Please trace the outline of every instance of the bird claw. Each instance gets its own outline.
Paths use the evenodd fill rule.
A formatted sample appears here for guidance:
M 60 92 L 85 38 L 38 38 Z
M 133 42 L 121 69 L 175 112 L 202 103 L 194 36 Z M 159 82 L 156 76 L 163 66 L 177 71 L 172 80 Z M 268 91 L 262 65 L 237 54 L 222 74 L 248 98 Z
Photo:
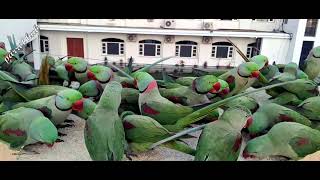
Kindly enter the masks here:
M 61 125 L 62 124 L 56 126 L 58 129 L 63 128 L 69 127 L 73 127 L 75 126 L 71 124 L 67 124 Z
M 70 120 L 68 119 L 63 122 L 70 123 L 74 123 L 74 120 Z
M 65 141 L 61 139 L 58 139 L 55 141 L 56 143 L 63 142 Z
M 68 135 L 60 132 L 59 133 L 58 131 L 58 136 L 65 136 Z

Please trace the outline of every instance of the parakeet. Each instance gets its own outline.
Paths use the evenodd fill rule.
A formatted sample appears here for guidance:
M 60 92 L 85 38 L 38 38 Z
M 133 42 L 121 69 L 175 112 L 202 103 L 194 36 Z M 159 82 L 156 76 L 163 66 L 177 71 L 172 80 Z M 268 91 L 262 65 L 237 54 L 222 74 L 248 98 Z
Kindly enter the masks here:
M 11 149 L 20 149 L 27 145 L 39 142 L 47 144 L 48 146 L 52 146 L 58 138 L 58 133 L 56 128 L 49 119 L 44 116 L 41 112 L 35 109 L 23 107 L 8 111 L 0 115 L 0 140 L 5 142 L 9 144 Z
M 43 114 L 51 120 L 54 125 L 58 125 L 62 123 L 63 123 L 73 110 L 77 111 L 81 111 L 83 108 L 83 99 L 81 93 L 75 90 L 71 89 L 66 89 L 68 90 L 63 90 L 59 92 L 55 95 L 23 103 L 19 103 L 13 106 L 13 109 L 17 108 L 22 107 L 32 108 L 40 110 Z
M 140 92 L 139 97 L 139 106 L 141 114 L 151 117 L 156 120 L 163 125 L 169 124 L 173 124 L 179 119 L 193 112 L 194 108 L 187 106 L 183 106 L 179 104 L 175 104 L 167 99 L 161 96 L 159 92 L 156 80 L 149 74 L 145 72 L 136 72 L 132 75 L 135 79 L 135 83 Z
M 295 110 L 305 116 L 311 120 L 320 121 L 320 96 L 315 96 L 317 97 L 311 97 L 305 100 L 300 104 L 296 107 L 294 107 L 294 111 Z
M 305 61 L 302 69 L 308 76 L 310 80 L 313 80 L 319 75 L 320 71 L 320 46 L 313 48 L 309 53 L 306 60 Z
M 218 77 L 218 78 L 223 80 L 227 82 L 229 85 L 230 91 L 228 95 L 225 97 L 229 97 L 235 94 L 241 93 L 242 92 L 251 86 L 257 79 L 260 76 L 259 65 L 253 62 L 247 62 L 241 64 L 237 67 L 225 73 Z
M 98 104 L 93 112 L 89 117 L 86 122 L 84 133 L 85 143 L 87 149 L 89 153 L 92 160 L 97 160 L 118 161 L 122 160 L 125 152 L 125 145 L 126 145 L 124 128 L 123 127 L 122 122 L 118 114 L 118 109 L 120 105 L 121 101 L 121 95 L 122 87 L 120 83 L 115 81 L 111 81 L 113 82 L 108 83 L 105 88 Z
M 85 120 L 91 115 L 96 107 L 96 103 L 92 101 L 92 100 L 88 98 L 84 98 L 83 103 L 83 109 L 80 111 L 75 111 L 74 114 L 84 119 Z
M 231 101 L 230 101 L 224 105 L 223 106 L 227 108 L 233 107 L 236 106 L 243 106 L 247 108 L 253 113 L 259 108 L 259 105 L 255 99 L 251 97 L 247 96 L 243 96 L 238 98 L 237 98 Z
M 183 86 L 177 88 L 169 89 L 165 89 L 163 88 L 159 89 L 160 95 L 170 100 L 175 103 L 179 103 L 183 105 L 194 105 L 206 103 L 209 103 L 210 101 L 206 95 L 208 93 L 218 93 L 222 91 L 220 82 L 218 80 L 215 76 L 211 75 L 206 75 L 194 79 L 192 83 L 189 87 Z
M 295 122 L 303 124 L 307 126 L 311 126 L 311 121 L 307 118 L 297 112 L 283 106 L 273 103 L 266 103 L 268 104 L 263 104 L 253 115 L 253 121 L 248 127 L 248 129 L 249 133 L 255 135 L 261 133 L 269 128 L 271 128 L 274 124 L 285 121 L 288 122 Z
M 281 122 L 272 127 L 268 133 L 264 135 L 255 138 L 249 141 L 248 142 L 243 152 L 243 157 L 248 158 L 262 158 L 270 156 L 283 156 L 295 160 L 306 156 L 320 150 L 320 131 L 311 128 L 302 124 L 293 122 Z
M 143 152 L 149 150 L 148 146 L 160 140 L 168 137 L 174 134 L 170 132 L 166 129 L 163 126 L 153 119 L 147 116 L 137 115 L 131 112 L 123 112 L 121 116 L 123 122 L 123 126 L 125 130 L 125 134 L 127 140 L 131 146 L 133 152 Z M 190 147 L 182 142 L 175 140 L 162 145 L 169 148 L 189 154 L 194 155 L 195 150 Z
M 236 161 L 239 155 L 242 142 L 241 130 L 246 127 L 247 123 L 251 121 L 251 113 L 247 108 L 238 106 L 227 109 L 218 120 L 207 125 L 203 130 L 201 134 L 197 145 L 195 157 L 195 161 Z
M 89 80 L 87 76 L 87 69 L 88 63 L 84 59 L 77 57 L 70 57 L 65 64 L 65 67 L 68 72 L 74 72 L 75 78 L 82 84 L 88 81 Z

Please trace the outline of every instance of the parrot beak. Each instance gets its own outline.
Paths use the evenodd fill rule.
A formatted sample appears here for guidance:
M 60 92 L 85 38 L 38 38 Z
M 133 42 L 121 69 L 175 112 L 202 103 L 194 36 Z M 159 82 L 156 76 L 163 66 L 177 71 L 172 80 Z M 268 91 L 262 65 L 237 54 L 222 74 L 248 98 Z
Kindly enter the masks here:
M 260 71 L 255 71 L 251 73 L 251 77 L 256 78 L 258 78 L 260 75 Z
M 65 67 L 68 72 L 73 72 L 74 70 L 72 65 L 68 63 L 67 64 L 66 62 Z
M 97 80 L 94 74 L 95 73 L 93 73 L 90 71 L 87 72 L 87 77 L 91 80 Z
M 244 128 L 247 128 L 252 124 L 253 120 L 252 116 L 250 116 L 247 120 L 245 125 Z
M 221 95 L 225 95 L 229 94 L 230 90 L 229 88 L 226 88 L 221 91 Z
M 216 82 L 212 87 L 213 87 L 210 91 L 210 93 L 214 94 L 218 92 L 220 90 L 221 86 L 220 82 Z
M 83 104 L 83 99 L 77 101 L 73 104 L 72 108 L 73 110 L 81 112 L 83 110 L 84 102 Z

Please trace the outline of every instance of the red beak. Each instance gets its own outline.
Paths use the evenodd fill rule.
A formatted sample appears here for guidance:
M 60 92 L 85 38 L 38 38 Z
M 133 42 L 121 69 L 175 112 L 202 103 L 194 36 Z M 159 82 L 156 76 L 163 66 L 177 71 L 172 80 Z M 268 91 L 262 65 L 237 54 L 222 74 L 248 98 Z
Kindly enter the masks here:
M 87 77 L 91 80 L 97 80 L 95 76 L 95 74 L 90 71 L 87 72 Z
M 223 89 L 222 93 L 225 95 L 229 93 L 230 91 L 230 89 L 228 88 L 224 88 L 226 89 Z
M 83 104 L 84 106 L 83 99 L 82 99 L 77 101 L 73 104 L 72 108 L 73 110 L 81 112 L 83 109 Z
M 256 78 L 258 78 L 260 74 L 260 71 L 255 71 L 251 73 L 251 77 Z
M 67 63 L 66 62 L 65 67 L 68 72 L 73 72 L 73 70 L 74 70 L 72 65 Z
M 218 92 L 220 90 L 221 86 L 220 82 L 216 82 L 213 86 L 213 87 L 210 91 L 210 93 L 214 93 L 213 94 Z
M 252 124 L 253 120 L 252 116 L 250 116 L 247 120 L 245 125 L 244 128 L 247 128 Z

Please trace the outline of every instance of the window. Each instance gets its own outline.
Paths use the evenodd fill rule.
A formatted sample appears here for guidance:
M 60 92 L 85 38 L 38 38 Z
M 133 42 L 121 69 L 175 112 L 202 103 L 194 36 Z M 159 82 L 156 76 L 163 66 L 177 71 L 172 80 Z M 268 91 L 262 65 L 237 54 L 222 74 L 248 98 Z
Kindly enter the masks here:
M 312 49 L 314 44 L 314 42 L 312 41 L 303 41 L 303 43 L 300 56 L 299 66 L 301 67 L 304 63 L 305 60 Z
M 160 56 L 161 54 L 161 42 L 156 40 L 143 40 L 139 41 L 139 55 L 144 56 Z
M 227 42 L 217 42 L 212 44 L 212 57 L 217 58 L 232 58 L 233 56 L 233 49 L 234 49 L 231 43 Z
M 49 48 L 48 37 L 44 36 L 40 36 L 40 48 L 41 52 L 45 53 L 49 52 Z
M 305 36 L 310 36 L 314 37 L 315 36 L 317 27 L 318 19 L 308 19 L 306 25 L 305 32 Z
M 124 40 L 113 38 L 105 38 L 107 39 L 102 39 L 102 54 L 105 55 L 123 55 L 124 53 Z
M 249 58 L 250 58 L 258 54 L 257 49 L 257 43 L 256 42 L 254 43 L 248 44 L 247 48 L 246 57 Z
M 178 41 L 180 42 L 176 42 L 176 56 L 183 57 L 196 57 L 197 55 L 197 43 L 192 41 Z

